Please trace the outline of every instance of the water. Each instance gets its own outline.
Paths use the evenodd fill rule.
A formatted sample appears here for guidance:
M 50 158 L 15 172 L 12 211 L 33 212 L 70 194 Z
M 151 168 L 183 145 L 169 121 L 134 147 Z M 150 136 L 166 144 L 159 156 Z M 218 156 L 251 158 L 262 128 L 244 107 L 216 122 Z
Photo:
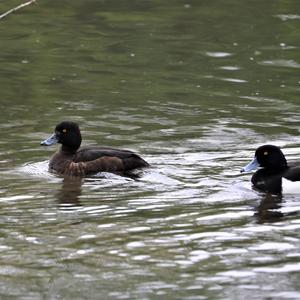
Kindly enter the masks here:
M 1 298 L 34 299 L 227 299 L 300 299 L 299 228 L 299 194 L 285 194 L 281 197 L 268 195 L 251 190 L 250 174 L 240 174 L 238 170 L 252 159 L 255 148 L 262 144 L 271 143 L 281 146 L 288 160 L 300 159 L 299 114 L 299 6 L 297 1 L 208 1 L 65 1 L 39 2 L 9 16 L 0 23 L 1 90 L 0 207 L 0 292 Z M 87 178 L 63 178 L 47 173 L 48 159 L 57 148 L 41 148 L 38 143 L 48 136 L 58 122 L 67 119 L 80 122 L 85 145 L 99 144 L 135 150 L 151 164 L 151 168 L 142 172 L 137 180 L 107 173 Z M 2 1 L 0 8 L 2 13 L 12 7 L 14 1 Z

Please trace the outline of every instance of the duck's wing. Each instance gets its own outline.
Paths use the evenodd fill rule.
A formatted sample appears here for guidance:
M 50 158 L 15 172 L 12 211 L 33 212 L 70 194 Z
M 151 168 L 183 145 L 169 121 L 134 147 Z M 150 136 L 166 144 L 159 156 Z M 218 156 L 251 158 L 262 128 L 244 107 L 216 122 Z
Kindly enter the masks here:
M 63 174 L 65 175 L 76 176 L 83 176 L 100 172 L 105 172 L 122 173 L 124 170 L 124 165 L 121 159 L 114 157 L 112 157 L 104 156 L 91 161 L 80 162 L 68 161 L 65 169 Z
M 102 171 L 103 164 L 106 164 L 106 168 L 111 169 L 115 169 L 112 171 L 124 171 L 131 170 L 137 168 L 146 167 L 150 165 L 147 162 L 139 156 L 133 152 L 128 150 L 122 150 L 113 148 L 105 147 L 88 147 L 86 148 L 81 148 L 75 155 L 73 160 L 75 163 L 82 162 L 96 165 L 94 167 L 95 169 L 98 164 L 99 168 L 98 172 Z

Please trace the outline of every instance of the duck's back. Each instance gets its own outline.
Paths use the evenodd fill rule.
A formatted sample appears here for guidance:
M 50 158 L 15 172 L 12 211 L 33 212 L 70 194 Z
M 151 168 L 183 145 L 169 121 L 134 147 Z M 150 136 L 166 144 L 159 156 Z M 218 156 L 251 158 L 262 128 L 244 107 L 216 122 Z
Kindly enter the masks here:
M 89 162 L 94 161 L 100 158 L 106 159 L 104 157 L 111 158 L 117 158 L 121 160 L 123 164 L 125 170 L 131 170 L 137 168 L 146 167 L 150 165 L 139 156 L 133 152 L 128 150 L 123 150 L 107 147 L 100 147 L 96 146 L 94 147 L 84 147 L 77 151 L 73 159 L 74 163 L 81 162 Z
M 297 166 L 295 162 L 295 165 L 293 166 L 292 162 L 291 164 L 289 163 L 290 166 L 286 172 L 285 171 L 284 177 L 289 180 L 294 181 L 300 181 L 300 169 L 299 162 Z

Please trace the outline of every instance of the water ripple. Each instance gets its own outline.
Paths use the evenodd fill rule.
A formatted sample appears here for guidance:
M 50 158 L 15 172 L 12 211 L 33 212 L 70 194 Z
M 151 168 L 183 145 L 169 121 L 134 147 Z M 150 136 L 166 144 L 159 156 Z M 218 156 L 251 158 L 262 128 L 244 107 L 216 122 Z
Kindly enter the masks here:
M 259 64 L 269 66 L 283 67 L 294 68 L 300 68 L 300 64 L 293 60 L 289 60 L 279 59 L 277 60 L 267 60 L 259 62 Z

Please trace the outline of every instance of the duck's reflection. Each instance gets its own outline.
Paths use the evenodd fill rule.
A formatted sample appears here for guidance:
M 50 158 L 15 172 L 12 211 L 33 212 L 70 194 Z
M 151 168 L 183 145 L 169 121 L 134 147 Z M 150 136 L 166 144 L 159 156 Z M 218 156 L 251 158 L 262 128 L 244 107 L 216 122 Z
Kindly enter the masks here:
M 82 186 L 84 182 L 84 178 L 83 177 L 75 176 L 65 176 L 63 179 L 61 189 L 57 192 L 56 197 L 58 201 L 59 204 L 64 205 L 73 206 L 77 206 L 81 205 L 80 201 L 80 197 L 82 193 Z M 133 180 L 138 181 L 139 179 L 144 173 L 140 171 L 137 171 L 133 172 L 128 172 L 120 174 L 115 174 L 122 177 L 129 178 Z M 99 178 L 105 178 L 105 176 L 103 177 L 95 177 L 95 184 L 99 183 Z M 90 181 L 93 177 L 89 177 Z
M 291 211 L 283 212 L 282 205 L 283 200 L 284 202 L 284 196 L 281 194 L 274 195 L 274 194 L 267 193 L 262 196 L 259 206 L 255 209 L 258 211 L 254 214 L 257 219 L 258 224 L 259 223 L 274 222 L 282 221 L 282 218 L 285 218 L 294 216 L 298 216 L 300 213 L 299 211 Z
M 284 215 L 280 210 L 282 201 L 282 195 L 275 195 L 268 193 L 267 193 L 263 195 L 259 205 L 256 209 L 257 210 L 255 214 L 254 214 L 257 219 L 257 223 L 275 222 L 280 220 Z
M 79 201 L 82 191 L 83 178 L 79 177 L 65 176 L 63 180 L 61 190 L 59 190 L 56 196 L 59 203 L 60 204 L 65 204 L 77 206 L 80 205 L 80 201 Z

